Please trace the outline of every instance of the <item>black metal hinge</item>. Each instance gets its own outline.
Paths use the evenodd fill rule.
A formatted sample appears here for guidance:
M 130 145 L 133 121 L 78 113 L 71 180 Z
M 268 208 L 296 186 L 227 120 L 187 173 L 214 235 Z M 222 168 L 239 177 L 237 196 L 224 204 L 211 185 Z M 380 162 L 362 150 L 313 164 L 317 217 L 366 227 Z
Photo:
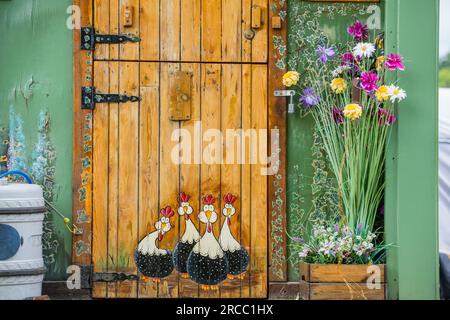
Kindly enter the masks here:
M 140 280 L 138 276 L 133 274 L 117 273 L 93 273 L 92 281 L 95 282 L 116 282 L 131 281 L 135 281 Z
M 94 28 L 89 27 L 81 28 L 81 50 L 87 50 L 94 51 L 97 43 L 102 44 L 119 44 L 129 42 L 140 42 L 140 38 L 134 35 L 124 35 L 126 34 L 118 35 L 96 34 Z
M 142 99 L 138 96 L 130 96 L 118 94 L 103 94 L 97 93 L 95 87 L 82 87 L 82 104 L 81 109 L 95 110 L 95 103 L 118 103 L 133 102 L 137 102 Z

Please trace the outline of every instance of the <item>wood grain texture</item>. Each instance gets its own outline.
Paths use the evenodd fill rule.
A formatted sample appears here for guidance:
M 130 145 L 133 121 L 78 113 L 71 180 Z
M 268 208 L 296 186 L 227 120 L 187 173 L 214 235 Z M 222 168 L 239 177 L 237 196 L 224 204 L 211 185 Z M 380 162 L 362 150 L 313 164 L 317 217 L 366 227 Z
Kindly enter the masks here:
M 180 192 L 184 192 L 190 196 L 190 204 L 193 209 L 193 213 L 190 218 L 199 231 L 200 229 L 200 223 L 198 218 L 198 214 L 202 207 L 200 189 L 200 162 L 195 160 L 201 152 L 201 138 L 198 134 L 201 129 L 199 125 L 201 118 L 201 64 L 181 64 L 181 70 L 192 74 L 191 99 L 192 103 L 191 116 L 190 120 L 181 122 L 180 128 L 189 132 L 191 139 L 191 150 L 190 154 L 185 150 L 182 151 L 182 156 L 188 156 L 191 161 L 181 163 L 180 168 Z M 190 279 L 183 279 L 179 277 L 179 297 L 194 298 L 199 296 L 199 285 Z M 179 239 L 184 234 L 185 228 L 185 221 L 181 218 L 180 225 Z
M 202 0 L 181 0 L 181 28 L 180 32 L 181 42 L 181 61 L 201 61 L 201 29 L 202 9 L 201 11 Z
M 301 279 L 305 281 L 314 283 L 323 282 L 331 282 L 342 283 L 353 282 L 358 283 L 365 282 L 373 274 L 372 270 L 369 274 L 369 265 L 332 265 L 310 264 L 300 263 L 299 268 Z M 383 284 L 385 281 L 385 265 L 379 265 L 380 274 Z
M 201 113 L 203 137 L 202 148 L 203 155 L 208 157 L 204 158 L 201 167 L 201 194 L 202 198 L 210 193 L 217 199 L 214 205 L 218 217 L 217 222 L 213 224 L 213 232 L 217 240 L 220 232 L 220 212 L 221 180 L 220 150 L 216 149 L 217 136 L 213 133 L 217 133 L 221 125 L 220 117 L 221 113 L 221 65 L 217 64 L 204 64 L 202 70 L 202 108 Z M 206 291 L 200 290 L 199 298 L 220 298 L 220 291 Z M 200 233 L 202 237 L 206 230 L 205 224 L 201 224 Z M 209 130 L 209 134 L 205 134 Z
M 267 66 L 263 65 L 252 65 L 252 101 L 251 120 L 252 128 L 258 130 L 258 144 L 252 141 L 251 150 L 252 157 L 258 158 L 256 164 L 252 165 L 251 172 L 251 249 L 251 297 L 256 298 L 267 298 L 267 233 L 268 229 L 267 224 L 267 176 L 262 173 L 267 166 L 263 164 L 266 160 L 267 154 L 267 138 L 260 129 L 267 129 L 267 82 L 260 79 L 267 79 Z
M 140 60 L 146 60 L 157 61 L 160 57 L 160 0 L 140 0 L 140 33 L 141 37 L 140 48 Z
M 166 0 L 160 2 L 160 29 L 161 35 L 160 39 L 161 61 L 178 61 L 180 57 L 180 0 Z
M 108 162 L 104 160 L 104 156 L 108 155 L 109 143 L 108 126 L 109 128 L 109 115 L 108 104 L 98 104 L 94 112 L 94 116 L 96 120 L 93 127 L 93 162 L 95 165 L 93 180 L 93 192 L 95 196 L 93 199 L 93 238 L 92 253 L 94 264 L 94 272 L 105 272 L 107 269 L 107 264 L 108 220 Z M 109 75 L 108 64 L 103 62 L 96 62 L 94 65 L 97 92 L 102 93 L 109 93 Z M 106 283 L 93 283 L 93 297 L 102 297 L 106 295 L 107 289 Z
M 231 224 L 230 229 L 233 237 L 239 242 L 241 241 L 241 207 L 240 203 L 241 199 L 241 167 L 238 157 L 240 151 L 240 136 L 235 134 L 237 130 L 241 128 L 242 116 L 242 100 L 241 65 L 235 64 L 230 64 L 226 65 L 222 65 L 222 93 L 221 126 L 224 137 L 222 144 L 222 155 L 224 160 L 221 169 L 221 204 L 217 211 L 221 218 L 220 221 L 221 228 L 226 221 L 222 211 L 225 205 L 223 200 L 223 196 L 230 193 L 238 198 L 234 204 L 236 212 L 231 219 Z M 237 279 L 229 280 L 222 284 L 220 294 L 220 298 L 237 298 L 241 297 L 241 279 Z
M 107 271 L 113 273 L 118 271 L 117 260 L 118 262 L 118 210 L 119 188 L 119 151 L 118 147 L 119 141 L 119 104 L 109 104 L 109 128 L 108 173 L 108 224 L 107 222 L 108 231 L 107 256 L 105 257 L 107 261 Z M 110 62 L 109 65 L 110 80 L 109 87 L 111 93 L 119 92 L 119 62 Z M 117 296 L 117 283 L 109 283 L 107 297 L 114 298 Z M 101 161 L 105 161 L 104 156 Z
M 260 9 L 260 13 L 261 27 L 258 29 L 254 29 L 256 33 L 252 41 L 252 51 L 251 55 L 252 59 L 251 62 L 267 62 L 268 54 L 268 10 L 269 12 L 268 4 L 268 0 L 252 0 L 252 7 L 257 7 Z M 251 20 L 253 21 L 254 16 Z
M 140 5 L 139 7 L 140 0 L 119 0 L 119 34 L 131 34 L 135 36 L 140 37 Z M 120 60 L 138 60 L 140 56 L 140 42 L 132 43 L 134 42 L 127 42 L 129 43 L 120 44 Z M 131 25 L 128 26 L 124 25 L 124 21 L 123 16 L 124 16 L 126 7 L 133 11 L 133 17 Z
M 138 242 L 138 232 L 137 228 L 138 216 L 138 158 L 139 146 L 138 142 L 139 136 L 139 103 L 135 102 L 128 102 L 120 105 L 119 112 L 119 167 L 119 201 L 118 206 L 119 210 L 118 221 L 118 248 L 119 252 L 118 271 L 130 274 L 137 274 L 137 269 L 134 260 L 134 255 Z M 139 83 L 139 67 L 137 63 L 131 62 L 121 62 L 119 65 L 119 92 L 129 95 L 139 95 L 138 87 Z M 137 296 L 137 283 L 133 281 L 120 282 L 118 289 L 118 297 L 125 298 L 133 298 Z
M 159 103 L 159 79 L 160 67 L 159 63 L 140 63 L 140 94 L 141 98 L 139 124 L 139 219 L 138 223 L 139 227 L 139 241 L 153 231 L 155 223 L 158 221 L 159 203 L 158 193 L 159 185 L 159 124 L 159 116 L 160 112 Z M 140 280 L 138 294 L 139 298 L 156 298 L 158 294 L 157 284 Z
M 176 75 L 180 68 L 179 64 L 166 63 L 162 63 L 160 77 L 160 101 L 161 105 L 160 118 L 160 165 L 159 188 L 160 199 L 159 200 L 159 207 L 163 208 L 170 206 L 175 212 L 178 206 L 177 198 L 179 193 L 179 180 L 180 168 L 178 164 L 179 156 L 178 139 L 173 139 L 173 132 L 179 128 L 179 122 L 169 120 L 170 89 L 175 83 Z M 174 298 L 178 297 L 178 274 L 174 272 L 168 277 L 160 281 L 158 298 Z M 165 236 L 161 244 L 164 249 L 173 250 L 178 240 L 179 228 L 178 213 L 170 219 L 173 227 Z
M 386 285 L 382 284 L 380 289 L 370 290 L 365 283 L 311 283 L 300 281 L 300 297 L 304 300 L 386 300 Z

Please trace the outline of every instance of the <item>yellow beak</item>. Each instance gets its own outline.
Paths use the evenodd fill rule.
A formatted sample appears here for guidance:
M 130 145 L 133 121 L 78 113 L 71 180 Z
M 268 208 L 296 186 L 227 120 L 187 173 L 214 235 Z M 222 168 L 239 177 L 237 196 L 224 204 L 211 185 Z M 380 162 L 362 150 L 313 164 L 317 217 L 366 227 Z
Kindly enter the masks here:
M 210 220 L 212 213 L 211 211 L 206 211 L 206 215 L 208 222 Z
M 230 216 L 231 214 L 231 209 L 229 208 L 227 208 L 227 216 Z
M 184 213 L 187 213 L 188 209 L 188 208 L 186 205 L 184 208 L 183 206 Z
M 162 223 L 161 228 L 161 230 L 164 230 L 166 225 L 166 223 Z

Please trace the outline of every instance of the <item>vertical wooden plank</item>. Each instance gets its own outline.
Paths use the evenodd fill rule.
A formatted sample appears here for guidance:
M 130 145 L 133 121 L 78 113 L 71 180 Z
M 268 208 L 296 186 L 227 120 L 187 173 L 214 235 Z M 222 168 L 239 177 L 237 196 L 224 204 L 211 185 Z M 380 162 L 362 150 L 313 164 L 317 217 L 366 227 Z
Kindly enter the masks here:
M 176 209 L 178 205 L 177 199 L 179 192 L 179 167 L 177 149 L 178 141 L 172 141 L 172 135 L 175 129 L 179 129 L 179 122 L 171 121 L 169 119 L 170 88 L 175 77 L 175 72 L 180 69 L 178 64 L 165 63 L 161 64 L 160 100 L 161 106 L 160 129 L 160 173 L 159 184 L 160 200 L 159 205 L 161 209 L 170 205 L 172 209 Z M 159 287 L 158 298 L 174 298 L 178 297 L 178 274 L 174 271 L 169 277 L 162 279 Z M 164 237 L 161 247 L 165 249 L 173 250 L 179 238 L 179 224 L 176 215 L 170 220 L 174 226 Z M 174 159 L 171 158 L 173 153 Z
M 138 232 L 137 228 L 138 214 L 138 146 L 139 124 L 139 103 L 135 102 L 128 102 L 120 104 L 119 113 L 119 121 L 120 125 L 119 138 L 119 195 L 118 252 L 118 271 L 130 274 L 137 274 L 137 269 L 134 260 L 134 253 L 138 243 Z M 128 95 L 139 95 L 138 87 L 139 81 L 139 64 L 134 62 L 121 62 L 119 66 L 119 92 Z M 136 281 L 125 281 L 118 284 L 118 297 L 127 298 L 134 298 L 137 294 L 137 285 Z
M 241 62 L 241 49 L 242 33 L 241 29 L 242 25 L 242 19 L 241 0 L 222 0 L 222 30 L 223 28 L 222 37 L 222 61 L 229 62 Z
M 268 0 L 252 0 L 252 6 L 258 6 L 261 10 L 261 26 L 259 29 L 255 29 L 256 33 L 252 41 L 252 57 L 251 62 L 267 62 L 268 48 Z
M 159 63 L 140 63 L 140 95 L 142 100 L 140 104 L 139 137 L 139 233 L 139 241 L 154 230 L 154 224 L 158 220 L 159 204 L 158 194 L 159 182 L 159 76 Z M 139 284 L 138 298 L 156 298 L 158 291 L 157 285 L 152 281 L 146 283 L 140 279 Z
M 201 0 L 181 0 L 181 61 L 200 61 L 201 57 Z
M 107 268 L 107 245 L 108 227 L 107 223 L 108 209 L 108 163 L 103 157 L 108 155 L 108 129 L 109 113 L 107 104 L 97 104 L 94 111 L 93 142 L 93 158 L 94 168 L 93 191 L 95 195 L 93 198 L 93 240 L 92 251 L 94 272 L 105 272 Z M 109 93 L 109 67 L 108 62 L 95 62 L 94 69 L 95 84 L 99 93 Z M 93 297 L 100 298 L 106 297 L 106 283 L 93 283 Z
M 222 32 L 221 24 L 222 6 L 222 0 L 202 0 L 202 61 L 207 62 L 221 62 L 221 55 L 222 51 L 221 47 L 222 41 L 221 42 Z
M 109 104 L 109 154 L 108 163 L 109 165 L 108 192 L 108 255 L 107 260 L 108 272 L 114 273 L 117 272 L 118 252 L 118 237 L 118 208 L 119 186 L 119 115 L 119 104 Z M 110 83 L 109 87 L 111 93 L 119 92 L 119 62 L 109 62 L 109 73 Z M 117 295 L 117 283 L 108 283 L 108 298 L 115 298 Z M 105 161 L 105 156 L 103 156 L 101 161 Z
M 131 34 L 135 36 L 140 37 L 139 23 L 140 19 L 139 0 L 119 0 L 119 33 L 124 34 Z M 140 42 L 127 42 L 129 43 L 120 44 L 120 60 L 138 60 L 140 53 Z M 132 11 L 132 15 L 133 17 L 131 26 L 125 26 L 123 16 L 124 18 L 126 8 Z
M 200 177 L 200 163 L 195 160 L 201 152 L 201 138 L 198 134 L 196 138 L 196 131 L 199 132 L 201 116 L 201 64 L 182 64 L 181 69 L 183 71 L 190 72 L 192 75 L 191 108 L 191 119 L 188 121 L 181 122 L 181 129 L 189 133 L 191 137 L 191 150 L 189 163 L 182 163 L 180 166 L 180 192 L 184 192 L 191 196 L 190 203 L 193 209 L 193 213 L 190 218 L 199 231 L 200 223 L 198 217 L 201 208 L 200 197 L 200 187 L 199 183 Z M 198 297 L 199 291 L 199 285 L 190 279 L 183 279 L 179 278 L 179 288 L 180 297 L 189 297 L 194 298 Z M 184 234 L 185 226 L 185 221 L 180 221 L 180 237 Z
M 81 110 L 81 86 L 92 86 L 92 66 L 93 61 L 91 51 L 80 51 L 80 30 L 75 29 L 73 34 L 74 38 L 74 68 L 74 86 L 73 90 L 74 94 L 74 104 L 73 149 L 73 220 L 82 231 L 82 233 L 73 235 L 72 262 L 76 265 L 84 267 L 90 267 L 92 262 L 91 250 L 92 232 L 92 110 Z M 92 26 L 93 19 L 92 12 L 92 1 L 88 0 L 74 0 L 73 4 L 81 9 L 81 25 L 86 26 Z
M 103 34 L 110 34 L 110 2 L 107 0 L 94 0 L 94 24 L 96 33 Z M 109 60 L 109 44 L 97 44 L 94 54 L 96 60 Z
M 160 7 L 159 9 L 160 0 L 140 0 L 140 33 L 141 37 L 140 50 L 140 60 L 146 60 L 155 61 L 159 60 L 160 32 L 160 26 L 159 17 Z
M 202 147 L 204 157 L 201 168 L 201 193 L 202 197 L 208 194 L 212 195 L 216 198 L 220 198 L 220 181 L 221 177 L 220 170 L 220 158 L 214 159 L 220 151 L 221 141 L 216 140 L 221 138 L 214 135 L 214 130 L 220 130 L 221 122 L 221 107 L 220 103 L 221 99 L 221 65 L 217 64 L 204 64 L 202 70 L 202 108 L 201 112 L 203 140 Z M 213 233 L 218 240 L 220 229 L 220 202 L 218 199 L 215 204 L 215 211 L 218 216 L 217 222 L 213 224 Z M 207 291 L 200 290 L 200 298 L 216 298 L 220 297 L 219 291 Z M 206 226 L 202 223 L 200 234 L 203 236 L 205 232 Z M 204 159 L 206 155 L 209 159 Z
M 256 298 L 263 298 L 267 297 L 267 205 L 267 175 L 262 175 L 262 170 L 267 166 L 262 163 L 267 160 L 260 156 L 267 155 L 267 144 L 261 143 L 267 140 L 263 138 L 263 132 L 259 129 L 267 129 L 267 65 L 252 65 L 252 128 L 258 129 L 258 145 L 251 144 L 251 152 L 254 157 L 258 153 L 258 163 L 251 166 L 251 177 L 252 181 L 251 188 L 251 271 L 251 297 Z
M 165 0 L 160 2 L 160 26 L 161 34 L 160 38 L 161 58 L 162 61 L 178 61 L 180 57 L 180 0 Z
M 120 0 L 109 0 L 110 5 L 109 8 L 109 27 L 110 31 L 108 31 L 112 34 L 119 34 L 120 30 L 119 21 L 119 4 Z M 110 44 L 112 45 L 108 45 L 109 51 L 109 59 L 112 60 L 117 60 L 119 59 L 120 49 L 120 45 L 118 44 Z
M 286 99 L 274 97 L 273 92 L 276 90 L 284 89 L 280 80 L 286 70 L 284 66 L 287 55 L 286 49 L 287 41 L 287 21 L 282 19 L 281 29 L 274 29 L 273 26 L 269 26 L 269 39 L 277 38 L 281 40 L 276 43 L 270 39 L 269 46 L 270 50 L 269 59 L 269 84 L 269 129 L 279 129 L 278 144 L 270 138 L 270 153 L 274 159 L 279 158 L 278 172 L 272 172 L 269 176 L 269 192 L 268 196 L 269 212 L 269 259 L 270 263 L 269 274 L 270 281 L 278 281 L 283 282 L 287 281 L 287 252 L 286 229 L 286 156 L 287 149 L 286 118 Z M 287 1 L 281 5 L 277 1 L 271 0 L 270 7 L 275 9 L 269 11 L 269 21 L 272 21 L 272 17 L 276 17 L 285 16 L 281 13 L 287 11 Z
M 241 59 L 242 62 L 252 62 L 252 40 L 246 39 L 244 36 L 244 32 L 251 29 L 251 12 L 252 0 L 242 0 L 242 25 L 241 29 L 242 31 L 240 36 L 242 40 Z
M 241 79 L 242 66 L 238 64 L 224 64 L 222 68 L 222 111 L 221 109 L 222 132 L 224 136 L 223 148 L 223 153 L 224 161 L 221 170 L 221 191 L 222 197 L 230 193 L 238 197 L 234 205 L 236 212 L 231 219 L 231 224 L 230 229 L 233 237 L 239 242 L 241 242 L 241 207 L 240 203 L 241 199 L 241 168 L 239 156 L 241 139 L 238 131 L 241 127 L 241 98 L 242 100 L 241 91 L 242 86 Z M 241 279 L 234 279 L 232 280 L 226 280 L 221 287 L 221 298 L 239 298 L 241 295 Z M 218 212 L 222 217 L 221 224 L 227 223 L 222 213 L 225 204 L 223 200 Z
M 250 159 L 250 145 L 251 139 L 247 139 L 243 133 L 242 142 L 242 151 L 243 159 L 241 183 L 241 197 L 240 201 L 241 211 L 241 244 L 248 252 L 250 256 L 250 264 L 252 263 L 251 256 L 252 258 L 251 237 L 251 187 L 252 183 Z M 242 67 L 242 129 L 244 133 L 251 128 L 252 104 L 252 65 L 244 64 Z M 246 298 L 250 297 L 250 290 L 251 268 L 241 283 L 241 295 Z

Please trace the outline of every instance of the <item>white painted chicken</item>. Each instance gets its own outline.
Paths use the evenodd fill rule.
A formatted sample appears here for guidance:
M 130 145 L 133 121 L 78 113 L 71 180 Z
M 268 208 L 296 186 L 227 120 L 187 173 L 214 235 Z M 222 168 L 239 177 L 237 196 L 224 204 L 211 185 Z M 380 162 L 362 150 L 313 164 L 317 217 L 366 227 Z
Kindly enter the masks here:
M 146 283 L 150 279 L 156 282 L 160 282 L 160 279 L 164 278 L 170 275 L 174 268 L 172 260 L 172 254 L 169 250 L 161 249 L 159 247 L 165 234 L 171 230 L 172 226 L 169 219 L 174 215 L 174 213 L 170 206 L 160 210 L 161 217 L 160 220 L 155 223 L 156 230 L 145 237 L 139 244 L 135 254 L 135 260 L 138 270 L 143 275 L 143 279 Z
M 230 229 L 231 223 L 231 218 L 236 214 L 236 209 L 234 206 L 234 202 L 236 201 L 237 197 L 231 194 L 224 195 L 225 204 L 222 212 L 225 217 L 225 221 L 224 221 L 219 239 L 219 242 L 229 263 L 229 271 L 227 277 L 232 280 L 236 277 L 243 279 L 249 263 L 249 257 L 248 253 L 235 238 L 232 234 Z
M 226 279 L 229 270 L 228 261 L 215 236 L 213 230 L 213 224 L 217 221 L 218 217 L 215 211 L 214 204 L 216 200 L 212 195 L 207 195 L 203 200 L 204 206 L 203 210 L 199 215 L 199 219 L 201 223 L 206 224 L 206 229 L 204 235 L 194 247 L 188 258 L 187 268 L 190 278 L 201 285 L 200 288 L 205 291 L 212 290 L 218 290 L 219 288 L 218 284 Z
M 178 214 L 185 218 L 185 231 L 179 242 L 177 244 L 173 253 L 173 261 L 175 268 L 180 274 L 181 278 L 190 278 L 187 270 L 187 263 L 189 255 L 194 247 L 200 240 L 200 235 L 198 231 L 190 217 L 193 213 L 193 209 L 189 202 L 190 196 L 182 192 L 178 199 L 180 206 L 178 209 Z

